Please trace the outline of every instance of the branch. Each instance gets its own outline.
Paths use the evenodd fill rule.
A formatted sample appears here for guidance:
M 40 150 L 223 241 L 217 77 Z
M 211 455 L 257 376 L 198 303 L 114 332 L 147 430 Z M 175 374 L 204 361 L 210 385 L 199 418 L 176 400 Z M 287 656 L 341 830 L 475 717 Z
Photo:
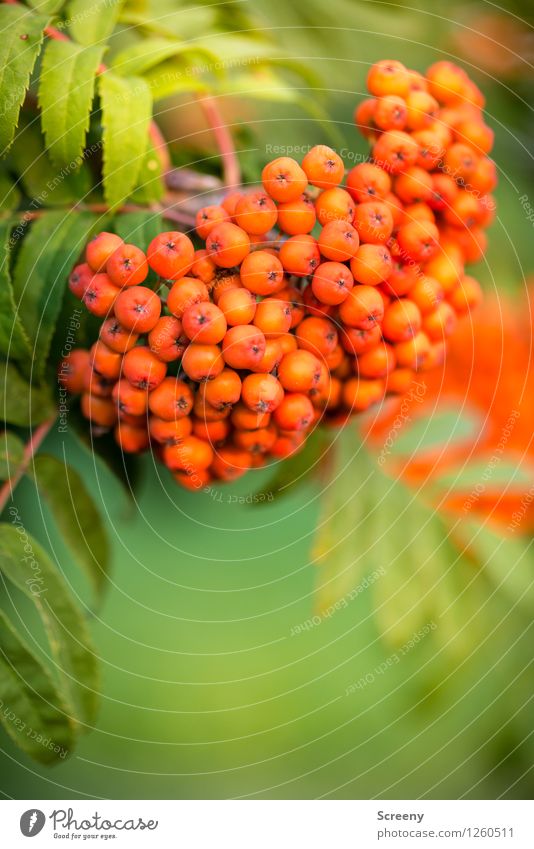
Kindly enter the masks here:
M 23 459 L 10 479 L 3 484 L 0 490 L 0 513 L 3 511 L 9 499 L 13 497 L 14 491 L 32 461 L 40 446 L 48 434 L 57 419 L 57 414 L 40 424 L 32 433 L 24 449 Z
M 197 101 L 201 107 L 212 131 L 214 135 L 222 158 L 223 164 L 224 183 L 226 187 L 237 187 L 241 185 L 241 174 L 239 162 L 236 153 L 232 136 L 226 124 L 225 124 L 216 101 L 214 98 L 208 95 L 196 95 Z

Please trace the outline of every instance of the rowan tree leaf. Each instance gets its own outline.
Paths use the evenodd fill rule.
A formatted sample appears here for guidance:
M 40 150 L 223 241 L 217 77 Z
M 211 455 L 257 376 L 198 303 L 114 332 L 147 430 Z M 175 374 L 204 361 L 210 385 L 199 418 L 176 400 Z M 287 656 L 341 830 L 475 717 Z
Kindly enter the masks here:
M 20 438 L 11 431 L 7 430 L 0 435 L 0 480 L 5 481 L 12 477 L 23 460 L 24 454 L 24 444 Z
M 26 427 L 37 424 L 51 417 L 55 411 L 55 406 L 52 387 L 48 385 L 38 386 L 33 386 L 24 378 L 13 364 L 0 361 L 0 419 L 10 424 Z
M 76 560 L 82 567 L 93 587 L 99 599 L 104 589 L 109 568 L 109 547 L 106 532 L 100 514 L 79 473 L 67 463 L 47 454 L 38 454 L 28 472 L 33 479 L 40 493 L 44 498 L 64 539 Z
M 31 343 L 34 356 L 32 378 L 38 383 L 43 376 L 57 320 L 60 313 L 68 275 L 89 237 L 98 219 L 96 215 L 89 213 L 76 213 L 60 211 L 49 211 L 33 223 L 18 254 L 14 272 L 13 285 L 15 301 Z M 69 329 L 65 328 L 66 336 Z
M 104 51 L 103 47 L 82 47 L 70 41 L 60 41 L 50 40 L 45 48 L 39 80 L 39 99 L 42 126 L 51 160 L 56 164 L 70 167 L 75 171 L 82 163 L 82 153 L 89 124 L 91 104 L 93 100 L 95 85 L 95 76 Z
M 253 503 L 261 506 L 292 493 L 304 484 L 317 476 L 329 450 L 332 437 L 329 432 L 321 428 L 316 428 L 308 438 L 300 451 L 279 463 L 273 475 L 255 495 Z
M 0 686 L 3 708 L 0 712 L 0 721 L 7 732 L 17 745 L 31 757 L 40 763 L 51 764 L 64 759 L 73 747 L 76 739 L 75 725 L 69 715 L 69 710 L 51 674 L 30 650 L 4 613 L 0 609 Z
M 61 682 L 61 688 L 74 718 L 83 723 L 93 723 L 98 705 L 98 673 L 96 657 L 82 611 L 73 595 L 65 578 L 40 544 L 25 529 L 15 507 L 11 515 L 12 524 L 0 523 L 0 573 L 34 602 L 47 636 L 55 668 Z
M 67 15 L 70 33 L 77 42 L 86 46 L 105 42 L 114 30 L 121 9 L 124 4 L 124 0 L 71 0 L 67 8 Z
M 30 82 L 30 76 L 41 47 L 44 29 L 48 23 L 48 17 L 29 10 L 21 5 L 11 5 L 1 4 L 0 9 L 0 30 L 2 37 L 0 44 L 0 101 L 2 105 L 2 119 L 0 123 L 0 154 L 4 154 L 11 145 L 17 125 L 20 109 Z
M 137 186 L 148 142 L 148 129 L 151 118 L 152 100 L 150 89 L 146 81 L 140 77 L 122 77 L 108 71 L 99 76 L 99 91 L 102 108 L 103 138 L 103 170 L 104 192 L 108 205 L 113 208 L 120 206 Z
M 28 5 L 43 13 L 52 15 L 58 12 L 64 4 L 66 0 L 28 0 Z
M 0 353 L 9 359 L 28 361 L 32 355 L 30 342 L 21 320 L 19 311 L 16 306 L 10 272 L 10 260 L 11 246 L 10 241 L 12 226 L 9 222 L 3 221 L 0 224 Z
M 118 52 L 112 59 L 111 66 L 116 73 L 125 76 L 133 76 L 142 75 L 169 59 L 183 56 L 184 62 L 184 76 L 194 76 L 194 66 L 187 66 L 187 62 L 196 62 L 199 66 L 202 61 L 206 67 L 213 67 L 217 66 L 218 56 L 206 48 L 199 49 L 185 42 L 175 39 L 153 37 L 144 39 Z
M 162 165 L 153 145 L 149 140 L 147 148 L 138 177 L 138 186 L 131 194 L 131 199 L 134 203 L 142 205 L 147 205 L 155 203 L 162 199 L 165 189 L 162 177 Z

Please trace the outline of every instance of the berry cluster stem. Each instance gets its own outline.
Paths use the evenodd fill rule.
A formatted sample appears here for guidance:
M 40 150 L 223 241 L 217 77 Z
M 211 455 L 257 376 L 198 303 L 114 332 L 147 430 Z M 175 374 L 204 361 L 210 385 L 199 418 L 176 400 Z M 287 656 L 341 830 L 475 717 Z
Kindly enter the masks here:
M 238 159 L 232 137 L 227 125 L 225 123 L 215 99 L 208 95 L 197 95 L 197 101 L 201 107 L 213 133 L 222 157 L 223 164 L 224 184 L 226 188 L 239 186 L 241 182 L 241 173 Z

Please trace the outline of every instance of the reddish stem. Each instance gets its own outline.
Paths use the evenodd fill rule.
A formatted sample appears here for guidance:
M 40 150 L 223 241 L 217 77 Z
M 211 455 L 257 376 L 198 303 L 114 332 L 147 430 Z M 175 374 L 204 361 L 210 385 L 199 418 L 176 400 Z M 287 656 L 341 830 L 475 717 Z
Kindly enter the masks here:
M 239 163 L 232 136 L 221 114 L 216 100 L 212 97 L 208 95 L 197 95 L 196 98 L 204 113 L 210 127 L 215 137 L 223 162 L 224 185 L 227 187 L 238 187 L 241 183 L 241 173 Z
M 57 415 L 41 423 L 32 433 L 24 449 L 23 459 L 10 479 L 3 484 L 0 490 L 0 513 L 3 511 L 9 499 L 13 497 L 14 490 L 26 471 L 37 451 L 57 419 Z

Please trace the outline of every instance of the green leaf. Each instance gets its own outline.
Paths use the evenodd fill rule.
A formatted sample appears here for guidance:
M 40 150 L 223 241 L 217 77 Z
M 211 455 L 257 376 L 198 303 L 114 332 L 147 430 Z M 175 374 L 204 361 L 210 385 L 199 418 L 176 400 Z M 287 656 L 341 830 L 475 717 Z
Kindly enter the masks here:
M 24 456 L 24 444 L 20 438 L 10 431 L 5 431 L 0 437 L 0 480 L 4 481 L 10 479 L 15 473 L 18 466 L 22 463 Z
M 19 188 L 10 175 L 3 171 L 0 174 L 0 211 L 11 211 L 16 209 L 20 203 L 21 193 Z
M 54 456 L 39 453 L 34 459 L 33 467 L 29 472 L 53 514 L 56 523 L 72 553 L 84 570 L 99 598 L 104 588 L 109 568 L 109 548 L 106 532 L 100 515 L 91 496 L 79 474 L 65 462 L 61 462 Z
M 151 118 L 152 100 L 149 86 L 146 81 L 138 77 L 120 77 L 110 72 L 99 75 L 99 90 L 102 106 L 104 156 L 103 174 L 105 198 L 110 207 L 120 206 L 136 187 L 147 147 L 149 122 Z
M 153 100 L 158 101 L 180 92 L 206 92 L 206 84 L 201 77 L 188 73 L 183 61 L 175 58 L 167 61 L 146 72 L 144 78 L 149 86 Z
M 78 43 L 88 46 L 106 41 L 114 30 L 121 9 L 124 4 L 124 0 L 71 0 L 67 8 L 67 14 L 70 33 Z
M 17 309 L 10 274 L 10 238 L 12 226 L 3 220 L 0 224 L 0 353 L 8 359 L 22 360 L 27 362 L 31 359 L 32 353 L 31 346 Z
M 82 612 L 65 579 L 41 545 L 27 533 L 16 507 L 10 507 L 8 511 L 12 524 L 0 523 L 0 572 L 34 602 L 45 629 L 67 702 L 72 707 L 74 717 L 85 723 L 91 724 L 95 718 L 98 700 L 98 678 L 96 657 Z
M 131 197 L 132 202 L 143 205 L 147 205 L 155 203 L 162 199 L 165 189 L 162 177 L 162 167 L 160 159 L 156 153 L 155 149 L 150 140 L 143 160 L 138 178 L 138 187 L 132 192 Z
M 52 395 L 52 388 L 47 385 L 40 387 L 31 386 L 12 364 L 0 361 L 0 418 L 10 424 L 26 427 L 40 423 L 53 415 L 56 409 Z
M 130 508 L 133 497 L 133 493 L 139 476 L 139 459 L 133 455 L 126 455 L 117 450 L 116 442 L 111 434 L 93 437 L 89 422 L 81 414 L 79 408 L 73 406 L 69 411 L 69 424 L 70 432 L 75 438 L 78 444 L 90 458 L 95 466 L 95 472 L 98 476 L 103 471 L 109 472 L 120 487 L 125 500 Z
M 331 444 L 333 432 L 317 427 L 308 438 L 300 451 L 279 463 L 274 474 L 256 494 L 253 501 L 254 505 L 264 505 L 270 503 L 274 500 L 291 494 L 298 488 L 314 477 L 321 471 L 320 466 L 324 463 Z
M 34 351 L 39 353 L 35 357 L 33 376 L 38 383 L 44 373 L 57 318 L 60 312 L 69 272 L 87 241 L 98 219 L 95 214 L 54 211 L 45 214 L 32 225 L 29 234 L 25 237 L 16 262 L 13 284 L 15 299 Z
M 43 38 L 43 32 L 48 22 L 48 17 L 32 12 L 20 5 L 4 5 L 0 7 L 0 29 L 2 36 L 0 43 L 0 101 L 2 105 L 2 120 L 0 124 L 0 153 L 4 154 L 12 143 L 19 114 L 29 83 L 32 70 L 40 50 Z
M 15 743 L 31 757 L 41 763 L 50 764 L 64 759 L 73 747 L 75 740 L 75 727 L 69 717 L 68 708 L 61 696 L 50 674 L 22 640 L 5 614 L 0 610 L 0 690 L 2 694 L 2 709 L 0 713 L 0 721 Z
M 82 163 L 82 153 L 89 124 L 90 112 L 94 94 L 95 76 L 104 51 L 103 47 L 81 47 L 69 41 L 58 41 L 50 40 L 45 48 L 39 83 L 39 105 L 41 109 L 41 119 L 47 147 L 52 161 L 59 165 L 68 165 L 75 171 Z
M 58 12 L 64 4 L 65 0 L 28 0 L 29 5 L 42 13 L 52 15 Z
M 376 616 L 382 638 L 396 646 L 401 645 L 423 626 L 440 621 L 440 613 L 447 608 L 452 597 L 451 580 L 446 577 L 458 559 L 441 521 L 417 496 L 400 482 L 386 477 L 361 443 L 355 428 L 348 428 L 339 434 L 335 444 L 334 461 L 321 496 L 321 509 L 311 558 L 318 567 L 316 606 L 320 612 L 349 593 L 371 571 L 381 575 L 371 588 Z
M 117 53 L 110 65 L 116 73 L 125 76 L 133 76 L 142 75 L 170 58 L 182 56 L 186 59 L 198 61 L 210 66 L 215 66 L 218 60 L 216 55 L 206 48 L 198 49 L 184 42 L 173 39 L 157 38 L 149 38 L 140 41 Z
M 164 226 L 162 218 L 160 214 L 149 211 L 140 211 L 121 214 L 116 217 L 113 223 L 113 229 L 115 233 L 121 237 L 124 241 L 132 243 L 146 251 L 151 240 L 164 230 Z
M 18 134 L 18 142 L 11 149 L 7 162 L 8 166 L 19 175 L 19 179 L 27 195 L 32 199 L 29 205 L 32 211 L 44 206 L 64 206 L 65 204 L 78 202 L 89 193 L 91 186 L 91 176 L 87 161 L 77 171 L 68 166 L 58 169 L 53 167 L 45 150 L 40 126 L 35 119 L 31 123 L 28 117 L 21 115 L 21 128 Z

